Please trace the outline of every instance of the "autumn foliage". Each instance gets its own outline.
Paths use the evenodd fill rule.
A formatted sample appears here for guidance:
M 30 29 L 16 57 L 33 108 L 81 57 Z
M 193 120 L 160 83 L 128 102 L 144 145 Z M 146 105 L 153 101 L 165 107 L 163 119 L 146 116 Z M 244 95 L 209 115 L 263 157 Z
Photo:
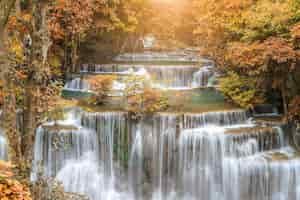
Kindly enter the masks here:
M 92 21 L 93 11 L 93 0 L 56 0 L 50 10 L 49 25 L 49 29 L 54 40 L 60 40 L 71 39 L 71 37 L 80 37 L 80 35 L 85 33 L 91 25 Z
M 32 199 L 30 193 L 29 188 L 25 186 L 13 178 L 14 175 L 12 171 L 12 165 L 3 161 L 0 161 L 0 199 L 3 200 L 30 200 Z
M 16 32 L 16 29 L 19 33 L 24 34 L 28 33 L 29 29 L 28 28 L 28 24 L 32 19 L 32 15 L 27 13 L 21 13 L 21 16 L 11 16 L 9 19 L 7 27 L 8 31 L 12 33 Z
M 282 105 L 285 116 L 295 107 L 295 96 L 299 95 L 299 66 L 300 28 L 299 24 L 300 14 L 299 10 L 300 4 L 298 0 L 278 1 L 266 0 L 250 1 L 237 0 L 231 1 L 224 0 L 218 1 L 203 0 L 194 2 L 194 17 L 197 22 L 194 28 L 194 36 L 197 40 L 198 45 L 202 47 L 202 54 L 212 57 L 216 61 L 219 68 L 225 76 L 221 81 L 221 90 L 230 100 L 239 105 L 246 108 L 252 107 L 260 102 L 261 97 L 266 100 L 278 95 L 282 97 L 280 104 L 273 99 L 273 103 Z
M 139 117 L 144 114 L 152 114 L 156 112 L 162 111 L 168 108 L 168 103 L 167 99 L 163 94 L 162 92 L 149 88 L 144 88 L 142 92 L 134 95 L 130 96 L 127 97 L 127 111 L 128 111 L 134 116 L 138 118 Z
M 92 77 L 87 80 L 92 89 L 95 93 L 92 97 L 90 101 L 90 103 L 98 105 L 104 104 L 108 97 L 110 90 L 111 92 L 113 81 L 117 78 L 114 76 L 103 76 L 99 75 L 101 76 L 96 76 Z
M 273 89 L 281 92 L 282 97 L 285 102 L 287 102 L 288 96 L 287 92 L 289 90 L 290 80 L 291 75 L 296 71 L 297 58 L 297 54 L 293 47 L 289 42 L 284 39 L 276 37 L 271 37 L 262 42 L 255 42 L 251 44 L 237 44 L 232 46 L 228 51 L 227 63 L 228 63 L 227 67 L 236 72 L 242 76 L 247 76 L 257 83 L 251 87 L 254 89 L 267 90 Z
M 251 109 L 253 108 L 255 104 L 258 104 L 263 102 L 264 101 L 264 97 L 262 93 L 256 86 L 256 82 L 252 79 L 245 76 L 241 76 L 234 72 L 229 72 L 227 76 L 220 79 L 220 89 L 228 100 L 237 105 L 244 108 Z
M 299 124 L 300 124 L 300 97 L 299 95 L 295 97 L 291 100 L 290 105 L 289 116 L 290 120 L 294 120 L 295 121 Z

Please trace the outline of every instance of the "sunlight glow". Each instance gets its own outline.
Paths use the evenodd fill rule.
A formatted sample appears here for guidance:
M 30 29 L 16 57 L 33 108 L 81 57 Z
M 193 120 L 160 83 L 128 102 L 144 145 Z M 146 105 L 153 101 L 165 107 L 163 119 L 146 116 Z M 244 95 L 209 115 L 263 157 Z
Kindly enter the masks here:
M 160 4 L 178 4 L 182 1 L 180 0 L 152 0 L 153 3 Z

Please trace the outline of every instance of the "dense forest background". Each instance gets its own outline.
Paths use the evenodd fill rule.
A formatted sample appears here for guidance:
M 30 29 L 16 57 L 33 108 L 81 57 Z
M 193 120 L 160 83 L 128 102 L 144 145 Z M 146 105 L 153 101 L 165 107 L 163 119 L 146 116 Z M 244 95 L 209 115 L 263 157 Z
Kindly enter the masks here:
M 158 51 L 170 50 L 170 48 L 199 47 L 203 56 L 213 59 L 222 75 L 220 82 L 220 90 L 224 93 L 228 100 L 244 108 L 251 109 L 257 104 L 270 103 L 279 106 L 284 114 L 285 120 L 296 124 L 300 122 L 300 0 L 179 0 L 175 1 L 143 0 L 0 0 L 0 102 L 2 109 L 2 126 L 7 134 L 10 149 L 9 153 L 11 162 L 18 167 L 16 174 L 22 174 L 22 178 L 28 179 L 32 156 L 32 149 L 36 127 L 45 119 L 52 110 L 63 104 L 60 100 L 60 90 L 66 78 L 75 71 L 80 63 L 92 62 L 96 63 L 108 61 L 119 53 L 141 51 L 140 39 L 150 34 L 156 37 L 160 42 L 160 46 L 154 47 Z M 13 199 L 30 199 L 29 191 L 26 184 L 21 185 L 18 181 L 6 184 L 12 186 L 19 192 Z M 0 167 L 0 181 L 4 176 L 6 181 L 14 176 L 10 173 L 12 166 L 2 163 Z M 23 110 L 24 120 L 24 128 L 21 135 L 16 120 L 18 111 Z

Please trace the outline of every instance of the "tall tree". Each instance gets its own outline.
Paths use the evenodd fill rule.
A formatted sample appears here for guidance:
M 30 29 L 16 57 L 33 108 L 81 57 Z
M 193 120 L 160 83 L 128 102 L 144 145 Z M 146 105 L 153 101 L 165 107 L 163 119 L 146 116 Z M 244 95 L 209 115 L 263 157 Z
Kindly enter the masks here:
M 7 31 L 7 27 L 9 19 L 11 15 L 14 11 L 15 1 L 13 0 L 1 0 L 0 3 L 0 76 L 3 81 L 4 101 L 4 107 L 2 117 L 5 117 L 5 120 L 2 120 L 3 126 L 5 130 L 9 144 L 9 151 L 10 159 L 14 162 L 18 162 L 20 157 L 21 157 L 20 140 L 19 134 L 17 128 L 16 120 L 17 114 L 16 106 L 15 101 L 16 103 L 16 97 L 14 91 L 14 63 L 10 60 L 9 49 L 9 40 Z
M 92 24 L 92 19 L 94 12 L 94 7 L 97 1 L 87 0 L 55 0 L 52 4 L 49 10 L 49 29 L 51 34 L 51 38 L 57 46 L 60 46 L 60 48 L 64 48 L 64 59 L 65 57 L 64 65 L 64 69 L 63 69 L 65 73 L 75 72 L 78 58 L 78 49 L 80 42 L 84 39 L 85 35 L 91 26 Z
M 299 91 L 297 84 L 299 78 L 295 75 L 299 73 L 298 62 L 299 64 L 299 54 L 297 50 L 297 40 L 298 30 L 296 25 L 300 20 L 299 1 L 295 0 L 280 1 L 266 0 L 249 0 L 245 1 L 237 0 L 232 1 L 226 0 L 216 1 L 202 0 L 204 1 L 194 1 L 195 17 L 198 23 L 194 30 L 195 36 L 198 40 L 198 44 L 204 49 L 208 50 L 208 55 L 212 57 L 216 60 L 219 68 L 230 76 L 233 74 L 240 77 L 234 80 L 242 80 L 245 76 L 251 83 L 255 82 L 255 88 L 250 88 L 246 91 L 247 87 L 240 88 L 246 94 L 251 91 L 256 94 L 258 90 L 263 93 L 262 96 L 267 95 L 268 91 L 280 92 L 285 115 L 288 113 L 291 97 L 296 95 Z M 223 81 L 223 88 L 227 88 Z M 239 100 L 237 96 L 232 99 Z M 226 83 L 231 85 L 231 82 Z
M 50 77 L 50 71 L 47 59 L 48 59 L 48 51 L 52 44 L 50 38 L 50 34 L 48 30 L 48 23 L 47 18 L 49 10 L 49 1 L 45 0 L 44 1 L 34 0 L 30 8 L 31 23 L 27 24 L 28 33 L 29 34 L 25 36 L 24 40 L 25 56 L 24 62 L 25 66 L 26 74 L 25 84 L 24 117 L 24 136 L 22 148 L 23 146 L 23 154 L 26 160 L 31 164 L 33 157 L 33 151 L 32 147 L 34 142 L 35 131 L 37 126 L 37 117 L 39 116 L 39 112 L 38 108 L 39 104 L 38 102 L 41 101 L 41 91 L 42 87 L 46 85 Z

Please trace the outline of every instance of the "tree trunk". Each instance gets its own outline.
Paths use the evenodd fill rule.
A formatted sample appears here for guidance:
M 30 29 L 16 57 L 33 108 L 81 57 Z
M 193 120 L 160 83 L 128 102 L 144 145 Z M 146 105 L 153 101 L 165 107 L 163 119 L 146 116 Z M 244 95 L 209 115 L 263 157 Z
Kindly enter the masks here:
M 78 54 L 78 42 L 76 36 L 72 36 L 71 52 L 72 69 L 72 73 L 76 73 L 77 70 L 76 70 Z
M 21 1 L 19 0 L 15 0 L 15 6 L 16 14 L 19 18 L 21 15 Z
M 37 90 L 33 83 L 29 83 L 26 87 L 25 90 L 25 94 L 26 94 L 25 98 L 24 119 L 24 136 L 22 144 L 22 150 L 24 157 L 29 164 L 33 159 L 33 150 L 35 133 L 36 125 L 36 103 L 37 105 L 36 94 Z
M 40 97 L 39 92 L 41 87 L 45 81 L 43 75 L 46 70 L 47 65 L 48 51 L 51 45 L 48 33 L 46 20 L 47 12 L 47 4 L 37 4 L 33 7 L 34 19 L 32 20 L 33 26 L 33 31 L 31 34 L 32 43 L 31 50 L 31 54 L 28 58 L 27 65 L 31 67 L 31 72 L 25 86 L 25 94 L 24 117 L 24 136 L 22 146 L 22 151 L 27 163 L 30 164 L 33 159 L 33 149 L 35 138 L 35 131 L 38 123 L 37 119 L 39 115 L 37 108 L 39 99 Z
M 62 66 L 63 78 L 65 80 L 67 80 L 68 76 L 68 50 L 67 41 L 68 43 L 67 37 L 65 37 L 64 44 L 64 62 Z
M 0 27 L 0 57 L 1 57 L 5 54 L 4 45 L 4 31 L 2 27 Z
M 7 39 L 6 26 L 10 15 L 15 4 L 15 0 L 4 0 L 0 2 L 0 77 L 3 82 L 3 89 L 5 94 L 3 110 L 3 116 L 5 120 L 2 121 L 8 143 L 9 153 L 9 160 L 13 162 L 14 164 L 18 164 L 21 159 L 21 138 L 17 128 L 17 118 L 16 97 L 14 91 L 14 85 L 12 75 L 11 65 L 7 58 L 7 53 L 5 41 L 9 41 Z
M 17 115 L 16 102 L 16 98 L 15 94 L 13 90 L 13 83 L 8 79 L 9 80 L 4 80 L 5 87 L 4 91 L 6 95 L 4 102 L 3 116 L 5 117 L 4 126 L 5 131 L 9 146 L 9 160 L 16 164 L 20 162 L 22 157 L 21 150 L 21 137 L 19 131 L 18 133 L 17 124 Z
M 286 122 L 288 118 L 288 104 L 287 100 L 286 89 L 283 87 L 281 87 L 282 103 L 283 103 L 284 115 L 284 121 Z

